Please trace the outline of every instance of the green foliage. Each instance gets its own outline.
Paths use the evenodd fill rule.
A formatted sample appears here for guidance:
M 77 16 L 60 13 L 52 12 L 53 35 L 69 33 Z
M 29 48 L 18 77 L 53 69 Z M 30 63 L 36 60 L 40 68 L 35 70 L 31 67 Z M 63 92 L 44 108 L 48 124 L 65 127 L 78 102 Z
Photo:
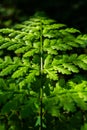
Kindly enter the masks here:
M 16 130 L 18 126 L 18 128 L 22 130 L 23 129 L 39 129 L 37 127 L 42 127 L 46 129 L 50 129 L 50 127 L 47 123 L 47 119 L 51 125 L 51 129 L 54 129 L 54 124 L 56 129 L 65 129 L 67 130 L 71 128 L 71 130 L 77 130 L 81 128 L 81 130 L 85 129 L 86 126 L 81 126 L 82 124 L 78 126 L 79 123 L 73 125 L 71 123 L 74 116 L 75 119 L 79 118 L 79 122 L 83 119 L 82 115 L 85 116 L 84 121 L 87 120 L 87 118 L 84 113 L 87 111 L 87 80 L 86 76 L 87 72 L 87 56 L 85 52 L 87 45 L 87 35 L 81 35 L 81 32 L 79 30 L 72 28 L 68 28 L 63 24 L 58 24 L 53 20 L 51 20 L 46 17 L 34 16 L 29 19 L 21 24 L 16 24 L 12 29 L 8 28 L 0 29 L 0 57 L 1 55 L 0 62 L 0 106 L 1 110 L 0 111 L 0 115 L 3 116 L 3 121 L 0 116 L 0 120 L 9 128 L 5 130 L 11 130 L 9 129 Z M 61 126 L 56 125 L 55 118 L 57 118 L 58 123 L 65 123 Z M 75 114 L 77 111 L 82 114 L 78 114 L 79 116 Z M 9 121 L 15 122 L 9 125 Z M 4 127 L 2 124 L 0 127 L 3 129 Z M 5 122 L 5 118 L 7 119 L 7 123 Z M 18 123 L 13 119 L 17 119 Z M 41 126 L 41 121 L 43 121 L 42 126 Z M 66 123 L 69 122 L 69 125 Z M 49 119 L 50 115 L 50 121 Z M 26 123 L 27 120 L 27 125 Z

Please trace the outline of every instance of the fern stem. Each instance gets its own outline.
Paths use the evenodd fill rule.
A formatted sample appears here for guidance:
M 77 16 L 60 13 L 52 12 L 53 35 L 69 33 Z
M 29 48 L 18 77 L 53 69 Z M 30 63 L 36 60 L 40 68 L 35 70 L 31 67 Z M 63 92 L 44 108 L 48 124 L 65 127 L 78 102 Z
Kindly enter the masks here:
M 41 44 L 40 51 L 40 72 L 41 80 L 40 93 L 40 123 L 39 130 L 42 130 L 42 107 L 43 93 L 43 83 L 42 85 L 43 75 L 42 77 L 43 73 L 43 46 L 42 33 L 42 22 L 40 26 L 41 26 L 41 33 L 40 40 Z

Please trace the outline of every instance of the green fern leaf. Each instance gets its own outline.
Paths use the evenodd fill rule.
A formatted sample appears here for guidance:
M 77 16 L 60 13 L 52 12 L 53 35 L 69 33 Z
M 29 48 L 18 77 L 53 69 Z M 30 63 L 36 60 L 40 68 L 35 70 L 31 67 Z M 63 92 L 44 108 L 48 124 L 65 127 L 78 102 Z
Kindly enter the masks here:
M 80 54 L 82 55 L 78 56 L 78 59 L 82 61 L 86 64 L 87 64 L 87 55 L 85 54 Z
M 77 37 L 83 40 L 87 40 L 87 34 L 83 34 L 85 35 L 80 35 Z
M 15 39 L 19 39 L 23 38 L 26 34 L 25 32 L 23 32 L 19 33 L 19 34 L 15 36 Z
M 76 97 L 74 94 L 73 98 L 78 107 L 79 107 L 83 110 L 87 110 L 87 103 L 85 103 L 83 99 L 79 98 L 78 94 Z
M 24 46 L 20 48 L 19 48 L 14 52 L 19 54 L 22 53 L 23 53 L 29 50 L 30 49 L 30 45 L 26 45 L 28 46 Z
M 31 70 L 29 74 L 27 74 L 29 75 L 25 77 L 25 79 L 27 83 L 31 83 L 31 82 L 35 81 L 35 77 L 39 75 L 39 74 L 38 70 Z
M 64 110 L 68 112 L 75 112 L 76 110 L 75 104 L 70 96 L 69 94 L 69 96 L 65 95 L 63 96 L 61 96 L 60 101 L 61 105 L 62 105 Z
M 0 90 L 7 89 L 7 86 L 4 79 L 2 78 L 0 78 Z
M 3 49 L 8 47 L 12 44 L 14 43 L 11 42 L 7 42 L 3 44 L 0 46 L 0 49 Z
M 23 88 L 26 84 L 26 80 L 25 79 L 19 82 L 20 91 L 21 89 L 22 91 L 22 86 Z
M 48 52 L 48 54 L 52 54 L 57 55 L 58 54 L 57 50 L 53 49 L 49 47 L 50 48 L 47 48 L 44 50 Z
M 37 49 L 41 47 L 41 42 L 35 42 L 33 45 L 33 47 Z
M 43 43 L 43 47 L 45 48 L 49 47 L 50 43 L 50 40 L 49 39 L 45 39 Z
M 28 67 L 19 67 L 21 68 L 17 68 L 19 69 L 17 70 L 13 73 L 12 78 L 17 78 L 23 76 L 25 73 L 26 75 L 26 73 L 28 69 Z
M 3 61 L 0 57 L 0 65 Z
M 39 50 L 35 49 L 33 49 L 29 51 L 24 54 L 23 57 L 28 57 L 33 56 L 36 52 L 37 54 Z
M 67 25 L 63 24 L 52 24 L 50 25 L 45 25 L 44 27 L 48 30 L 54 30 L 52 29 L 56 30 L 54 29 L 60 29 L 61 27 L 65 27 Z
M 0 46 L 4 41 L 4 40 L 3 36 L 0 35 Z
M 63 66 L 59 65 L 60 66 L 53 66 L 54 70 L 56 70 L 60 73 L 69 75 L 70 74 L 72 73 L 67 69 L 66 70 Z
M 77 56 L 79 56 L 75 53 L 73 54 L 71 54 L 71 55 L 67 57 L 71 63 L 72 62 L 73 62 L 77 60 Z
M 87 70 L 87 64 L 82 61 L 75 61 L 74 64 L 77 65 L 84 70 Z
M 49 65 L 52 61 L 52 57 L 53 56 L 49 55 L 45 58 L 44 63 L 44 68 L 49 68 Z
M 52 31 L 54 30 L 50 30 L 44 29 L 43 32 L 43 36 L 49 38 L 49 39 L 52 38 L 57 38 L 59 34 L 57 30 Z
M 76 38 L 78 39 L 75 39 L 75 43 L 79 43 L 78 44 L 83 46 L 84 45 L 84 41 L 80 39 Z
M 9 66 L 5 68 L 1 71 L 0 76 L 4 76 L 10 74 L 12 74 L 10 73 L 16 69 L 16 66 L 14 65 L 9 65 Z
M 79 47 L 79 43 L 78 45 L 75 41 L 68 41 L 66 44 L 70 45 L 72 47 L 77 47 L 75 48 Z
M 41 21 L 44 25 L 49 24 L 47 25 L 54 23 L 56 21 L 52 19 L 43 18 L 45 19 L 42 19 Z M 40 20 L 40 19 L 39 18 L 39 20 Z
M 70 71 L 77 73 L 80 71 L 78 69 L 75 65 L 67 63 L 63 63 L 64 68 L 66 68 Z
M 47 78 L 54 80 L 58 80 L 58 78 L 57 71 L 56 71 L 49 69 L 44 69 L 44 73 L 48 74 L 47 75 Z
M 13 32 L 14 30 L 13 29 L 5 28 L 4 29 L 0 29 L 0 33 L 1 32 L 5 34 L 8 34 Z
M 66 28 L 65 31 L 71 33 L 80 33 L 80 31 L 74 28 Z
M 39 38 L 37 37 L 32 33 L 30 33 L 25 36 L 23 38 L 24 41 L 29 40 L 31 43 L 34 39 L 38 38 L 37 39 Z
M 8 47 L 8 50 L 13 50 L 17 49 L 22 46 L 23 43 L 19 44 L 21 43 L 17 44 L 14 44 Z
M 9 37 L 14 38 L 19 32 L 18 31 L 14 31 L 8 35 Z
M 10 56 L 5 56 L 4 60 L 0 59 L 1 63 L 0 61 L 0 69 L 2 69 L 6 67 L 7 66 L 12 63 L 12 60 Z

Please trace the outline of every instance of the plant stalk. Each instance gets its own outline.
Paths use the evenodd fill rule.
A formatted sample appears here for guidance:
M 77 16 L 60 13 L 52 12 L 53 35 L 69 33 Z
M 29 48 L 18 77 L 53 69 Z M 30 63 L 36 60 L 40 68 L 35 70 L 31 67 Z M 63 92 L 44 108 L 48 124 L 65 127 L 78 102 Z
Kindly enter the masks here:
M 42 34 L 42 22 L 41 24 L 41 35 L 40 40 L 41 44 L 40 51 L 40 70 L 41 80 L 40 93 L 40 123 L 39 130 L 42 130 L 42 114 L 43 116 L 42 110 L 43 105 L 42 107 L 42 105 L 43 101 L 42 103 L 43 99 L 43 82 L 42 84 L 43 76 L 43 47 Z

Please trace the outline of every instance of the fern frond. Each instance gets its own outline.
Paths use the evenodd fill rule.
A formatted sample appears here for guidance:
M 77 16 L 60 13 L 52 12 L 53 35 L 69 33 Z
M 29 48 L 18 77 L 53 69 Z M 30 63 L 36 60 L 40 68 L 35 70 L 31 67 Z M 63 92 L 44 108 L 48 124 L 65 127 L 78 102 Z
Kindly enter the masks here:
M 53 66 L 54 70 L 57 70 L 59 74 L 60 73 L 65 74 L 67 75 L 70 75 L 71 73 L 71 71 L 70 70 L 65 68 L 61 65 L 57 65 L 59 66 Z
M 28 46 L 22 46 L 21 49 L 19 45 L 19 47 L 16 51 L 15 49 L 15 53 L 18 53 L 16 54 L 20 53 L 19 54 L 22 53 L 26 52 L 27 51 L 31 48 L 30 45 L 26 45 Z
M 15 30 L 7 28 L 6 28 L 2 29 L 0 29 L 0 33 L 7 34 L 11 33 Z
M 70 71 L 75 72 L 73 73 L 78 73 L 79 71 L 79 70 L 75 65 L 67 63 L 66 63 L 61 64 L 65 67 L 63 68 L 66 68 Z
M 52 61 L 52 57 L 53 56 L 49 55 L 45 58 L 44 63 L 44 68 L 49 68 L 49 64 L 50 65 Z
M 1 71 L 0 76 L 5 76 L 9 74 L 12 74 L 10 73 L 16 69 L 16 66 L 14 65 L 9 65 L 9 66 L 5 68 Z
M 8 47 L 8 50 L 15 50 L 22 46 L 22 42 L 21 44 L 14 44 Z
M 34 55 L 34 54 L 39 52 L 39 50 L 35 49 L 33 49 L 29 51 L 24 54 L 23 57 L 29 57 Z
M 40 116 L 45 112 L 50 114 L 50 117 L 56 117 L 62 121 L 61 119 L 65 119 L 65 115 L 69 117 L 67 121 L 70 119 L 70 115 L 77 111 L 78 107 L 80 112 L 85 113 L 87 110 L 87 78 L 86 74 L 87 68 L 87 54 L 86 56 L 87 51 L 86 46 L 87 48 L 87 34 L 83 35 L 81 33 L 79 30 L 72 28 L 67 28 L 67 26 L 63 24 L 57 24 L 55 20 L 50 19 L 46 17 L 42 17 L 35 15 L 35 16 L 24 22 L 20 24 L 16 24 L 12 29 L 8 28 L 0 29 L 0 87 L 0 100 L 2 103 L 0 106 L 1 109 L 0 114 L 4 115 L 10 119 L 9 115 L 13 117 L 16 111 L 16 116 L 25 117 L 27 116 L 30 120 L 29 114 L 27 114 L 27 111 L 36 115 L 39 113 Z M 43 110 L 40 114 L 39 108 Z M 15 92 L 19 92 L 16 95 Z M 29 96 L 35 96 L 33 98 Z M 85 72 L 83 76 L 84 69 Z M 19 109 L 18 105 L 20 107 L 20 111 Z M 84 120 L 86 119 L 84 116 Z M 10 101 L 7 103 L 5 102 Z M 37 102 L 40 101 L 40 103 Z M 29 107 L 32 106 L 32 110 L 31 107 Z M 45 114 L 46 119 L 47 118 Z M 16 102 L 16 107 L 15 105 Z M 24 103 L 24 108 L 23 106 Z
M 2 69 L 9 65 L 10 64 L 12 64 L 12 60 L 10 56 L 5 56 L 3 61 L 3 59 L 0 59 L 0 69 Z
M 77 65 L 84 70 L 87 70 L 87 64 L 82 61 L 77 61 L 73 63 L 76 65 Z
M 51 70 L 50 68 L 48 69 L 44 69 L 44 73 L 48 74 L 47 75 L 47 79 L 48 78 L 52 80 L 58 80 L 58 78 L 57 71 L 55 70 Z
M 23 80 L 22 79 L 19 83 L 20 88 L 21 88 L 27 84 L 27 85 L 33 83 L 36 79 L 36 77 L 40 75 L 39 69 L 37 65 L 35 65 L 35 67 L 33 65 L 32 68 L 33 69 L 29 70 L 28 74 L 27 72 Z M 29 67 L 28 65 L 27 69 Z M 36 67 L 36 70 L 35 68 Z
M 19 69 L 17 70 L 12 74 L 12 78 L 17 78 L 21 77 L 25 75 L 28 69 L 28 67 L 19 67 L 21 68 L 17 68 Z
M 8 47 L 12 44 L 11 40 L 10 42 L 7 42 L 1 45 L 0 48 L 1 49 L 3 49 Z
M 65 31 L 71 33 L 80 33 L 80 31 L 74 28 L 66 28 Z
M 7 88 L 7 86 L 5 80 L 2 78 L 0 78 L 0 90 L 8 89 Z
M 50 25 L 44 25 L 44 28 L 46 28 L 46 30 L 52 30 L 59 29 L 63 27 L 67 27 L 66 26 L 65 24 L 58 24 L 54 23 L 56 24 L 50 24 L 52 25 L 48 24 Z M 43 33 L 45 31 L 44 29 Z
M 82 61 L 87 64 L 87 55 L 86 54 L 82 54 L 78 56 L 78 59 Z

